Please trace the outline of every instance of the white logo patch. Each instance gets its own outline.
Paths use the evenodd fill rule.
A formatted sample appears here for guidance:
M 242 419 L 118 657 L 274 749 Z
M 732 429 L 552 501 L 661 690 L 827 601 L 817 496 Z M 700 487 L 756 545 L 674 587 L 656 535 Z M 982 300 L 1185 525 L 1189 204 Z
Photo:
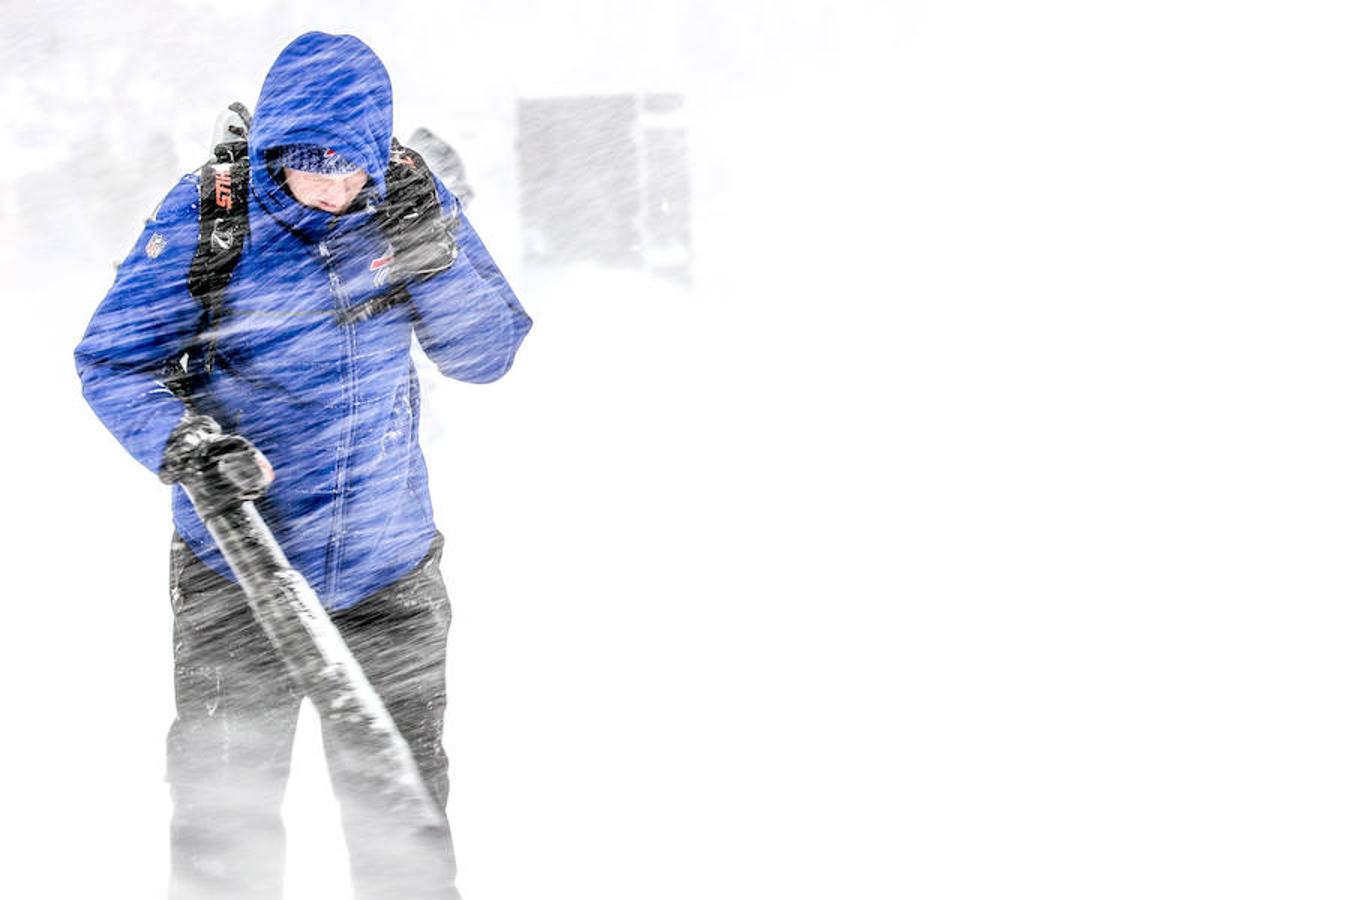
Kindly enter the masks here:
M 159 257 L 166 245 L 167 241 L 161 233 L 155 232 L 148 241 L 145 250 L 147 256 L 152 259 Z

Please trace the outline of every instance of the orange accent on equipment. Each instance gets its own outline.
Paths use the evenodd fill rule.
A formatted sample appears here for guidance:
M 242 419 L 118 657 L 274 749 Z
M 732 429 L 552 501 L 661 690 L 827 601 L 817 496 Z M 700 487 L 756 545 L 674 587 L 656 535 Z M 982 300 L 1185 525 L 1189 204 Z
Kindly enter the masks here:
M 215 200 L 217 206 L 222 207 L 228 210 L 232 209 L 232 194 L 230 172 L 225 170 L 214 172 Z

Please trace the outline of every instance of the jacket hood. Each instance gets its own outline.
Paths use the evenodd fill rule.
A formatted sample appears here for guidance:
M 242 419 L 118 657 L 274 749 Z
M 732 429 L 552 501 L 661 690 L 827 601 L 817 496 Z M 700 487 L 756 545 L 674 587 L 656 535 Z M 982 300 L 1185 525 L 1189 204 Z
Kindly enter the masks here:
M 267 152 L 287 144 L 315 144 L 335 151 L 367 172 L 375 198 L 382 198 L 392 136 L 392 89 L 387 71 L 375 52 L 355 36 L 309 32 L 293 40 L 280 54 L 266 76 L 255 110 L 249 137 L 250 169 L 260 175 L 268 171 Z M 278 202 L 289 197 L 272 178 L 254 178 L 255 192 L 261 187 L 264 201 Z

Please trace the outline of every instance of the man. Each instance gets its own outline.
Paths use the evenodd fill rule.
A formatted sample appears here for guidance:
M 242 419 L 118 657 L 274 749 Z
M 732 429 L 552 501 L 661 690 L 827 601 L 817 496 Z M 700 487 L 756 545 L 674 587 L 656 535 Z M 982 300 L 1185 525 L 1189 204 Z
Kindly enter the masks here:
M 222 208 L 246 190 L 247 235 L 214 315 L 189 291 L 188 274 L 206 236 L 199 177 L 187 176 L 167 195 L 123 264 L 75 353 L 86 399 L 132 456 L 167 481 L 176 481 L 199 447 L 227 436 L 258 449 L 257 463 L 274 482 L 256 505 L 289 559 L 312 586 L 411 748 L 424 782 L 443 810 L 449 788 L 441 735 L 445 701 L 445 641 L 451 613 L 438 566 L 442 543 L 433 521 L 418 433 L 418 386 L 409 351 L 413 334 L 444 375 L 469 382 L 490 382 L 506 373 L 531 323 L 473 229 L 462 217 L 453 232 L 439 214 L 395 245 L 387 219 L 393 112 L 388 74 L 374 53 L 356 37 L 305 33 L 283 50 L 265 79 L 248 138 L 249 183 L 215 185 Z M 175 805 L 171 832 L 173 897 L 280 897 L 284 846 L 280 812 L 300 695 L 253 617 L 224 560 L 181 487 L 174 489 L 171 563 L 177 716 L 168 738 L 168 776 Z M 358 897 L 456 897 L 450 833 L 417 848 L 387 840 L 377 805 L 340 766 L 325 724 L 325 738 Z M 193 378 L 168 381 L 163 365 L 188 353 Z M 458 205 L 438 182 L 439 211 L 450 217 Z

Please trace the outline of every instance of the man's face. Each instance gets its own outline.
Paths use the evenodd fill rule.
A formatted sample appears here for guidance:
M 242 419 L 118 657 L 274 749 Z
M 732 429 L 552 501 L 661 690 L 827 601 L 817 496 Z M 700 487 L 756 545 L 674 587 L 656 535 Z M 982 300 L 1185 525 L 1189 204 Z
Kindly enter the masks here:
M 335 214 L 344 212 L 367 182 L 368 176 L 363 170 L 344 175 L 328 175 L 309 173 L 284 167 L 285 182 L 294 197 L 302 204 Z

